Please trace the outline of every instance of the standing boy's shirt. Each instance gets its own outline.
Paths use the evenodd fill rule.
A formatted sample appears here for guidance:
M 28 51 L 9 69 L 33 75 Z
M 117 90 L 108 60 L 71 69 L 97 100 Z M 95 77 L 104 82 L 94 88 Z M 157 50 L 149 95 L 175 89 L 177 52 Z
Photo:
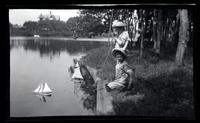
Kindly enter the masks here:
M 116 39 L 115 37 L 116 45 L 115 43 L 115 48 L 125 48 L 126 46 L 126 42 L 127 44 L 129 40 L 130 42 L 130 38 L 128 32 L 129 31 L 126 31 L 122 32 Z

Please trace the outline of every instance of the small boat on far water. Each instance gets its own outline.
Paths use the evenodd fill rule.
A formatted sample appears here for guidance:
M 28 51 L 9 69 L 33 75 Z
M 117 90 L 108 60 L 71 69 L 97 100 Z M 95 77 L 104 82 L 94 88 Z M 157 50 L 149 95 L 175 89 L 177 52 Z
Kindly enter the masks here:
M 40 37 L 40 35 L 34 35 L 34 37 Z
M 45 83 L 41 83 L 33 92 L 40 95 L 47 95 L 48 96 L 52 94 L 52 91 L 46 82 Z

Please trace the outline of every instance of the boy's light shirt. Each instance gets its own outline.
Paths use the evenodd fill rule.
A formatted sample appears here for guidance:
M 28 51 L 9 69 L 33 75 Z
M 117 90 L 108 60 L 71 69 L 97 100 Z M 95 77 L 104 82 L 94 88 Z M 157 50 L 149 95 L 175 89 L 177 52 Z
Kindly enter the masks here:
M 127 62 L 123 61 L 125 62 L 119 63 L 118 62 L 115 68 L 116 72 L 115 74 L 115 78 L 116 80 L 115 81 L 121 84 L 125 84 L 127 80 L 128 76 L 127 72 L 126 71 L 130 69 Z
M 119 38 L 114 39 L 116 40 L 115 48 L 123 48 L 126 42 L 130 41 L 130 37 L 129 36 L 128 31 L 125 31 L 121 33 L 118 37 Z
M 108 82 L 108 86 L 112 89 L 116 89 L 119 88 L 124 87 L 127 82 L 128 82 L 128 78 L 129 76 L 127 72 L 130 68 L 131 69 L 126 61 L 125 61 L 121 63 L 117 63 L 117 65 L 115 67 L 115 72 L 116 70 L 115 76 L 115 80 L 109 83 Z

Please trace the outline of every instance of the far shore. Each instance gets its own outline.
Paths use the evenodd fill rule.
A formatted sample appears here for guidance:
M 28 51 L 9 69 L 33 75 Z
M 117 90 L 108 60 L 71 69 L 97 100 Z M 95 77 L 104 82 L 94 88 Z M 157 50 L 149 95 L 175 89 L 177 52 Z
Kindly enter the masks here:
M 96 38 L 78 38 L 76 39 L 64 37 L 30 37 L 16 36 L 11 36 L 10 39 L 20 40 L 33 39 L 37 39 L 35 40 L 40 39 L 48 39 L 59 40 L 66 41 L 70 40 L 77 41 L 102 41 L 106 42 L 110 39 L 104 37 L 98 38 L 100 37 Z

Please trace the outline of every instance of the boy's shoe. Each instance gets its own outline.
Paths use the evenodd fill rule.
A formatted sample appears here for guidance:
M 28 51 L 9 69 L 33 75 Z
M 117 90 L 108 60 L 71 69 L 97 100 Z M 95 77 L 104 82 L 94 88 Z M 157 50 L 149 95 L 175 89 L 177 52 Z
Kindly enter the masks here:
M 108 85 L 109 84 L 105 84 L 106 91 L 109 92 L 112 90 Z

